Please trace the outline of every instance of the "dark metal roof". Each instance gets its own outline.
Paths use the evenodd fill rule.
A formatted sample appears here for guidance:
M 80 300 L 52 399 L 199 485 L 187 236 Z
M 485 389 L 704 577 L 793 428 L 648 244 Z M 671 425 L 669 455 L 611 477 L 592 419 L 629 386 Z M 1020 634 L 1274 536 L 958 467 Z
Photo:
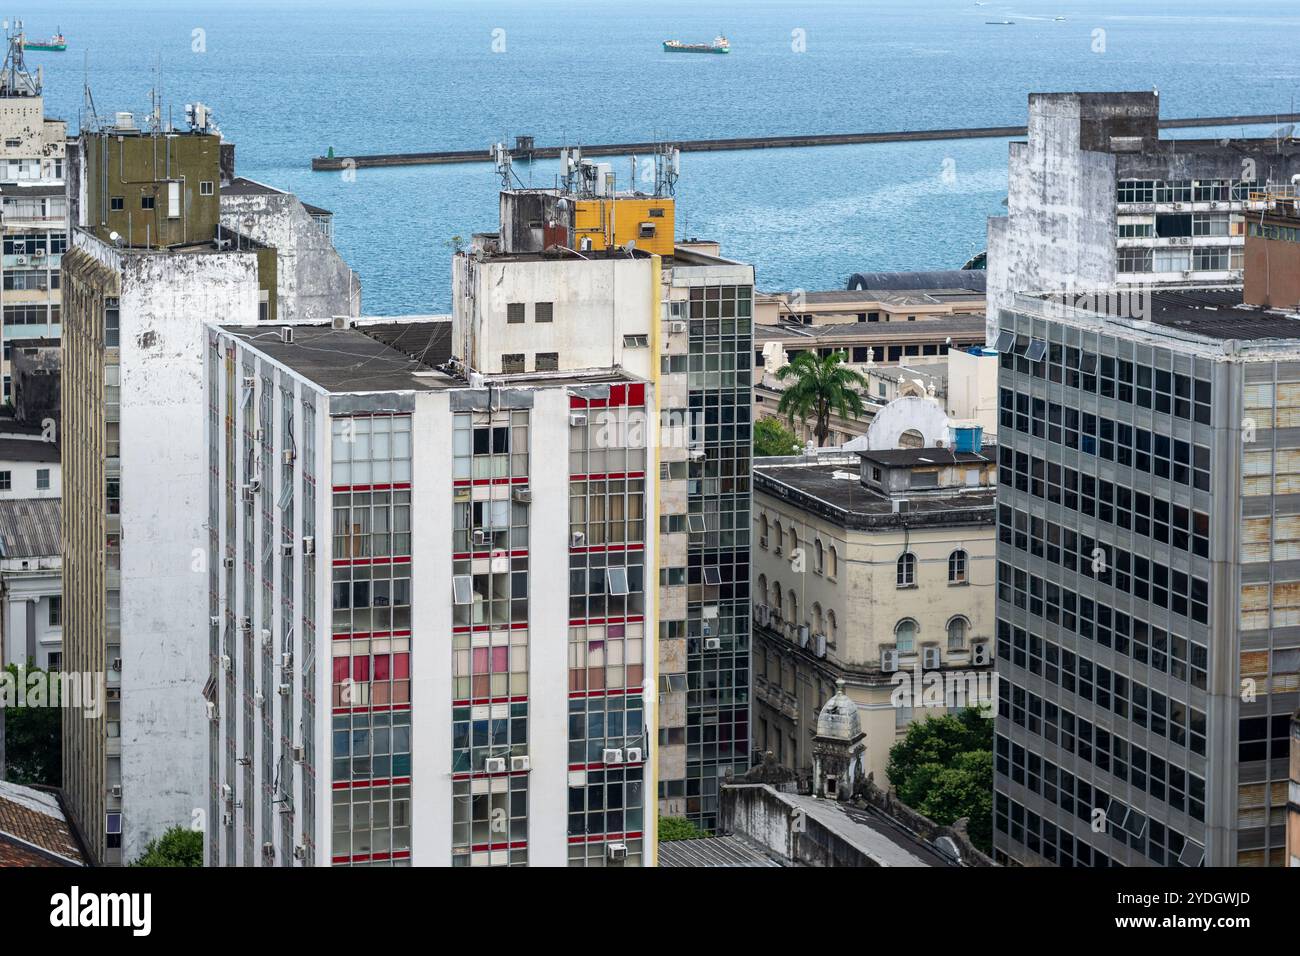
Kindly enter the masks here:
M 60 461 L 60 451 L 57 443 L 36 438 L 31 439 L 0 437 L 0 462 L 27 462 L 56 463 Z M 39 434 L 41 430 L 37 429 L 35 433 Z
M 847 289 L 852 290 L 908 290 L 912 291 L 936 289 L 966 289 L 979 292 L 985 292 L 987 274 L 983 269 L 911 272 L 882 272 L 854 273 L 849 279 Z
M 1150 293 L 1150 321 L 1155 325 L 1214 340 L 1231 340 L 1300 339 L 1300 314 L 1243 304 L 1243 290 L 1235 288 L 1164 289 Z M 1099 292 L 1086 297 L 1085 310 L 1112 318 L 1134 320 L 1130 310 L 1136 308 L 1129 296 Z M 1055 303 L 1069 305 L 1075 300 L 1073 292 L 1058 296 L 1047 292 L 1039 298 Z
M 931 465 L 962 464 L 983 464 L 992 461 L 993 446 L 989 446 L 990 455 L 966 452 L 955 452 L 948 448 L 929 447 L 896 449 L 857 452 L 861 458 L 891 467 L 923 467 Z
M 55 496 L 46 498 L 0 499 L 0 558 L 27 558 L 57 555 L 61 553 L 61 500 Z
M 444 364 L 452 357 L 452 323 L 447 321 L 407 322 L 357 325 L 358 330 L 406 355 L 425 366 L 436 367 Z

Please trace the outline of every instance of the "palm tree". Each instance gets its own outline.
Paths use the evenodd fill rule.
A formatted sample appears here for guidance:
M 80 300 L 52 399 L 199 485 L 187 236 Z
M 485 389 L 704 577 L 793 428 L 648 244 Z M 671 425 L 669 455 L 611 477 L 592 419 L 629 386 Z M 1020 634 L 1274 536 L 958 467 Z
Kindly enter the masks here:
M 778 372 L 777 377 L 782 380 L 793 378 L 793 382 L 785 389 L 778 406 L 778 412 L 786 415 L 792 425 L 797 417 L 806 427 L 810 418 L 815 418 L 814 432 L 820 448 L 825 445 L 830 429 L 830 416 L 834 412 L 845 418 L 857 418 L 863 413 L 864 407 L 858 389 L 867 386 L 864 376 L 845 365 L 846 353 L 837 352 L 823 358 L 810 351 L 804 351 Z

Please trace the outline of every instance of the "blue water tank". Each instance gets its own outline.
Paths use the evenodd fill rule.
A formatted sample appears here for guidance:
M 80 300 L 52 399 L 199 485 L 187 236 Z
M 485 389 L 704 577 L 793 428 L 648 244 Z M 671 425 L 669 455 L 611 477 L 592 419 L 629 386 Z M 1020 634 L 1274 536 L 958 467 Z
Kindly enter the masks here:
M 959 453 L 980 453 L 982 446 L 982 426 L 975 425 L 967 426 L 952 426 L 952 451 Z

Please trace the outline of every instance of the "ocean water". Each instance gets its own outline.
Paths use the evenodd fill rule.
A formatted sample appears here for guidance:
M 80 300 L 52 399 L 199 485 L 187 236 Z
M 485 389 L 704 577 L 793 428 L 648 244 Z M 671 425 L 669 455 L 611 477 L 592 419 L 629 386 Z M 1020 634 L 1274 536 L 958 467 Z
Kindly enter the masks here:
M 1029 91 L 1159 89 L 1165 117 L 1292 111 L 1300 81 L 1296 49 L 1300 7 L 1294 0 L 993 0 L 981 6 L 969 0 L 727 0 L 707 4 L 677 0 L 232 0 L 214 4 L 167 0 L 46 0 L 20 14 L 31 37 L 63 30 L 70 43 L 67 53 L 28 53 L 29 65 L 46 67 L 47 111 L 77 125 L 87 78 L 99 113 L 148 112 L 154 86 L 179 124 L 186 101 L 211 105 L 226 137 L 236 142 L 238 173 L 288 189 L 335 212 L 336 243 L 361 277 L 368 315 L 447 310 L 451 239 L 495 228 L 497 181 L 489 164 L 359 170 L 354 178 L 309 170 L 312 155 L 485 147 L 525 132 L 542 144 L 1021 124 Z M 981 140 L 684 154 L 678 192 L 679 234 L 718 239 L 725 253 L 755 263 L 761 289 L 839 289 L 856 270 L 954 268 L 984 247 L 985 220 L 1001 211 L 1006 191 L 1006 140 Z M 720 31 L 733 42 L 730 56 L 663 54 L 661 40 L 707 41 Z M 524 184 L 552 185 L 554 162 L 515 165 Z M 626 184 L 631 161 L 614 159 L 615 170 Z M 1184 137 L 1241 133 L 1234 131 L 1182 131 Z

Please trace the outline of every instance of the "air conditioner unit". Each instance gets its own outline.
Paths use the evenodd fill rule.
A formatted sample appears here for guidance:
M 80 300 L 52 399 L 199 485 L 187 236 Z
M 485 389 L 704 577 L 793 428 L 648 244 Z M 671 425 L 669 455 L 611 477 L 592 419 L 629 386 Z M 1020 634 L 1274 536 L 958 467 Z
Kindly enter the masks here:
M 207 716 L 210 721 L 215 720 L 218 718 L 217 708 L 215 702 L 208 701 L 210 702 L 206 702 L 206 708 Z
M 38 248 L 32 252 L 32 257 L 36 259 L 40 259 L 45 258 L 47 254 L 47 250 Z
M 228 812 L 223 812 L 220 819 L 222 827 L 229 827 L 233 825 L 233 814 Z
M 211 627 L 220 627 L 222 618 L 218 615 L 211 615 L 209 621 Z
M 1219 201 L 1210 201 L 1209 205 L 1211 209 L 1219 209 Z
M 262 845 L 262 852 L 265 857 L 274 857 L 275 853 L 274 848 L 274 844 L 271 842 L 264 842 Z
M 989 642 L 975 642 L 972 646 L 972 654 L 971 661 L 974 666 L 986 666 L 992 663 L 992 658 L 990 646 Z
M 261 484 L 260 479 L 253 478 L 245 485 L 254 495 L 261 490 Z
M 602 763 L 607 764 L 619 764 L 623 763 L 623 751 L 620 749 L 604 749 L 602 752 Z
M 296 844 L 293 849 L 293 858 L 298 861 L 304 861 L 307 856 L 307 849 L 305 845 L 301 844 Z
M 222 655 L 220 659 L 220 663 L 223 670 L 227 671 L 231 670 L 231 659 L 229 655 Z
M 571 536 L 571 547 L 580 547 L 585 545 L 585 532 L 573 532 Z
M 113 658 L 110 665 L 111 670 L 119 673 L 122 669 L 122 662 L 120 657 L 116 658 Z
M 704 639 L 704 650 L 719 650 L 721 646 L 720 638 L 716 637 L 709 637 Z
M 315 552 L 315 536 L 304 536 L 302 540 L 302 547 L 304 556 L 314 556 Z
M 809 626 L 805 624 L 800 624 L 797 630 L 797 637 L 800 648 L 805 648 L 808 646 L 810 637 L 810 630 Z
M 281 667 L 286 670 L 291 669 L 293 665 L 293 656 L 292 652 L 283 652 L 281 655 Z
M 219 790 L 221 799 L 225 801 L 230 801 L 232 798 L 232 790 L 229 784 L 221 784 Z
M 16 260 L 18 265 L 26 265 L 28 261 L 28 257 L 25 255 L 19 255 Z
M 292 689 L 292 684 L 288 683 L 282 683 L 278 685 L 278 693 L 282 696 L 286 697 L 291 695 Z
M 262 648 L 270 648 L 272 641 L 272 632 L 270 628 L 262 628 L 260 633 L 261 639 Z
M 923 667 L 928 670 L 939 669 L 942 663 L 941 658 L 941 653 L 939 647 L 923 647 Z
M 613 862 L 624 862 L 627 858 L 627 848 L 625 844 L 621 843 L 612 843 L 607 845 L 607 860 Z
M 472 540 L 473 544 L 481 546 L 488 543 L 488 536 L 486 532 L 482 530 L 476 530 L 472 532 Z
M 814 648 L 815 646 L 815 655 L 820 658 L 825 658 L 827 651 L 827 636 L 823 633 L 818 633 L 815 637 Z
M 254 696 L 255 703 L 258 709 L 263 709 L 265 705 L 265 696 L 261 691 L 257 691 Z
M 242 380 L 243 388 L 252 389 L 256 386 L 256 378 L 253 376 L 244 376 Z
M 880 656 L 880 667 L 883 673 L 895 673 L 898 669 L 898 651 L 894 648 L 882 648 Z
M 510 768 L 512 772 L 525 772 L 530 771 L 531 767 L 530 757 L 526 755 L 521 756 L 514 756 L 510 758 Z
M 1172 207 L 1176 210 L 1180 210 L 1184 209 L 1184 204 L 1181 202 L 1175 202 Z
M 245 484 L 241 486 L 241 500 L 245 502 L 252 502 L 254 499 L 254 490 L 250 484 Z
M 642 762 L 644 757 L 642 748 L 636 747 L 634 748 L 628 748 L 626 751 L 626 761 L 629 763 L 638 763 Z
M 334 316 L 331 320 L 331 326 L 333 330 L 340 331 L 347 330 L 350 326 L 350 319 L 346 316 Z
M 295 462 L 296 454 L 293 449 L 285 449 L 282 453 L 282 461 L 284 465 L 291 465 Z
M 487 774 L 498 774 L 506 772 L 506 762 L 504 758 L 487 758 L 484 763 L 484 769 Z
M 241 616 L 239 620 L 239 628 L 242 630 L 251 630 L 252 626 L 251 618 L 247 616 Z
M 280 339 L 283 344 L 292 344 L 294 340 L 294 329 L 290 326 L 285 326 L 280 329 Z
M 572 412 L 569 416 L 569 422 L 572 427 L 586 427 L 588 420 L 586 413 L 577 412 Z
M 683 321 L 674 321 L 670 323 L 670 333 L 685 333 L 687 330 L 687 323 Z
M 109 788 L 109 797 L 121 798 L 122 794 L 122 786 L 120 785 L 114 785 Z
M 517 486 L 511 491 L 514 502 L 527 504 L 532 502 L 532 498 L 531 489 L 527 486 Z
M 235 568 L 235 558 L 227 556 L 222 558 L 222 567 L 227 570 Z
M 292 541 L 281 542 L 282 556 L 291 558 L 294 554 L 294 545 Z
M 305 758 L 305 751 L 303 745 L 294 745 L 291 750 L 291 757 L 294 763 L 302 763 Z

